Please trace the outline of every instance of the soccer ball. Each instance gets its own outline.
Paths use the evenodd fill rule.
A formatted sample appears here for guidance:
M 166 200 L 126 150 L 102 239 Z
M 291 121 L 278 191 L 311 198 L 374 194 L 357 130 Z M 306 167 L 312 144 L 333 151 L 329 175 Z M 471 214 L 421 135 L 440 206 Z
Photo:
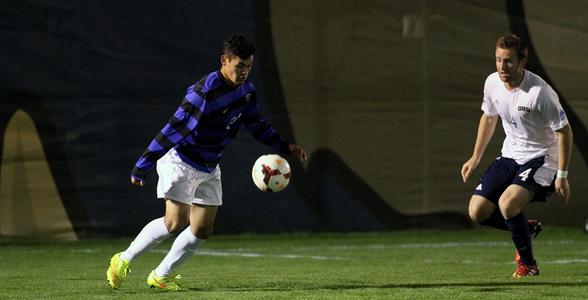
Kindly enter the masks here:
M 254 183 L 261 191 L 278 192 L 286 188 L 289 182 L 291 175 L 291 170 L 287 160 L 276 154 L 267 154 L 259 157 L 254 164 L 251 175 Z

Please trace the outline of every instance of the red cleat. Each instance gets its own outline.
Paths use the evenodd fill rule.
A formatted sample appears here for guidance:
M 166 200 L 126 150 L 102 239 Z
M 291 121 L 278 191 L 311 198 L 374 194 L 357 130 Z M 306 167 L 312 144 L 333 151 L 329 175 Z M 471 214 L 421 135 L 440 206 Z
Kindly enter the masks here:
M 512 276 L 515 278 L 519 278 L 527 276 L 535 276 L 539 275 L 539 268 L 537 264 L 533 265 L 527 265 L 520 263 L 522 264 L 518 264 L 516 269 Z

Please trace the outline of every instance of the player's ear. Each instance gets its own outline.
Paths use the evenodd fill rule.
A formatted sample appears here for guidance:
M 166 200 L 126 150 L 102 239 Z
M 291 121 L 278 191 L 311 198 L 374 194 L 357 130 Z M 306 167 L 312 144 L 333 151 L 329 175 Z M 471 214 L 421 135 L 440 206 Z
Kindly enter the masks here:
M 224 54 L 222 54 L 220 58 L 221 62 L 221 66 L 222 64 L 223 66 L 227 64 L 228 64 L 228 63 L 230 60 L 228 56 Z

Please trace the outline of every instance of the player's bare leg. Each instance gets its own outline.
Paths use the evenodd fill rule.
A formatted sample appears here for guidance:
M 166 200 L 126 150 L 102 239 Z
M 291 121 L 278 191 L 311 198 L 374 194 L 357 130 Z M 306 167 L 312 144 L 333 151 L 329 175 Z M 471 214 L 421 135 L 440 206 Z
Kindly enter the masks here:
M 187 204 L 169 199 L 166 199 L 165 202 L 166 207 L 164 221 L 167 228 L 170 233 L 175 234 L 179 233 L 187 227 L 190 223 L 190 216 L 191 206 Z
M 214 206 L 194 204 L 191 208 L 190 217 L 190 227 L 192 232 L 197 238 L 206 240 L 213 232 L 214 227 L 214 223 L 218 209 L 218 206 Z
M 213 206 L 193 204 L 190 210 L 190 226 L 182 231 L 176 239 L 167 255 L 160 264 L 149 276 L 147 281 L 149 286 L 163 289 L 176 290 L 180 289 L 180 287 L 171 275 L 172 271 L 193 255 L 213 232 L 214 222 L 217 212 L 219 206 Z
M 470 200 L 469 205 L 469 215 L 471 219 L 475 222 L 479 224 L 488 226 L 502 230 L 508 230 L 504 218 L 496 205 L 484 197 L 479 195 L 473 195 Z
M 166 209 L 164 217 L 153 220 L 146 225 L 137 236 L 125 251 L 116 254 L 111 258 L 110 265 L 107 271 L 107 280 L 110 286 L 114 288 L 120 288 L 123 281 L 130 272 L 130 264 L 133 259 L 145 252 L 154 247 L 173 234 L 178 232 L 189 225 L 190 205 L 184 204 L 168 199 L 166 201 Z
M 521 213 L 523 208 L 529 203 L 532 196 L 531 192 L 520 185 L 512 184 L 504 191 L 499 200 L 499 207 L 502 214 L 507 220 Z

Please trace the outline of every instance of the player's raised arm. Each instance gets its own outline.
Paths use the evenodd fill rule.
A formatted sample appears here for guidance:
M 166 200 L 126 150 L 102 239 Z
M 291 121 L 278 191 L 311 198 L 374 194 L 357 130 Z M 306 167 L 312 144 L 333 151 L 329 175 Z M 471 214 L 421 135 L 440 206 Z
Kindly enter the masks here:
M 267 120 L 260 115 L 255 93 L 252 93 L 251 101 L 248 105 L 247 109 L 245 110 L 244 123 L 247 130 L 255 139 L 271 147 L 275 150 L 281 153 L 293 156 L 301 161 L 303 161 L 307 159 L 306 151 L 298 145 L 288 143 L 271 125 Z
M 473 170 L 477 167 L 494 132 L 496 127 L 498 116 L 491 116 L 484 114 L 482 114 L 478 127 L 477 136 L 474 148 L 473 153 L 469 160 L 464 163 L 461 170 L 461 175 L 464 183 L 466 183 Z

